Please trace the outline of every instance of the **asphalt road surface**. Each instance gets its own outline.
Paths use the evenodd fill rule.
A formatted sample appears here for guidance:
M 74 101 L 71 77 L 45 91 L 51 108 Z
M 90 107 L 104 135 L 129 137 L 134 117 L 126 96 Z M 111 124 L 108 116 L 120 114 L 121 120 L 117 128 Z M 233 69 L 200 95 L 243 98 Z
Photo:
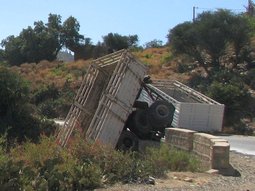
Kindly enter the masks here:
M 230 149 L 231 151 L 235 151 L 243 154 L 250 155 L 255 155 L 255 136 L 251 136 L 233 135 L 226 135 L 222 136 L 217 136 L 227 140 L 230 144 Z

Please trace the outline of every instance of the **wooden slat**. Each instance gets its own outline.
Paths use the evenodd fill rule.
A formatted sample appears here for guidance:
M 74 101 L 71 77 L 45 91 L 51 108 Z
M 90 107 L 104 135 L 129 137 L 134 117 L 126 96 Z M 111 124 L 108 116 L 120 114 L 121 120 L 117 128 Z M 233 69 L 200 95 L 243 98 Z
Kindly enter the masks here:
M 82 127 L 85 131 L 87 129 L 92 119 L 92 115 L 93 115 L 97 107 L 99 99 L 100 99 L 100 95 L 107 86 L 103 84 L 107 84 L 112 72 L 115 68 L 115 66 L 119 61 L 124 51 L 125 50 L 121 50 L 112 54 L 102 57 L 93 61 L 88 69 L 88 70 L 76 95 L 74 102 L 71 107 L 65 120 L 64 125 L 57 135 L 57 140 L 59 141 L 60 145 L 65 146 L 75 127 L 79 123 L 84 126 Z

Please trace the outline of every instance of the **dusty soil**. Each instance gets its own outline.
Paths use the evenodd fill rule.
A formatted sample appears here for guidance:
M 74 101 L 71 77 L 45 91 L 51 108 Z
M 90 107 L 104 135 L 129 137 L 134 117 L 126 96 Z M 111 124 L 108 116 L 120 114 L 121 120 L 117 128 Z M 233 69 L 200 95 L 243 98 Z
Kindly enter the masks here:
M 230 152 L 230 163 L 233 168 L 230 171 L 222 172 L 228 175 L 226 175 L 211 173 L 213 174 L 207 173 L 175 172 L 168 173 L 166 178 L 162 179 L 156 179 L 155 185 L 137 184 L 117 184 L 113 186 L 106 188 L 97 189 L 97 191 L 160 191 L 180 191 L 184 190 L 191 191 L 222 191 L 220 190 L 229 191 L 250 191 L 255 190 L 255 156 L 249 156 L 233 152 Z

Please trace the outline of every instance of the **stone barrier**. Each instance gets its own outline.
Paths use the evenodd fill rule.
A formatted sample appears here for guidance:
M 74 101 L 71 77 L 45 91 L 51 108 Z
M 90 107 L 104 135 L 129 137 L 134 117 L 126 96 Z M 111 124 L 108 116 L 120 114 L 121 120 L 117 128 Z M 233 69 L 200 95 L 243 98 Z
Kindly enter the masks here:
M 193 149 L 193 135 L 196 131 L 186 129 L 176 128 L 167 128 L 166 132 L 165 133 L 165 142 L 171 146 L 187 151 L 192 151 Z
M 179 128 L 167 128 L 165 134 L 165 143 L 172 147 L 187 151 L 192 152 L 200 158 L 203 166 L 211 169 L 215 169 L 219 170 L 226 169 L 230 167 L 229 160 L 229 154 L 230 146 L 227 140 L 219 138 L 219 137 L 204 133 L 199 133 L 195 131 Z

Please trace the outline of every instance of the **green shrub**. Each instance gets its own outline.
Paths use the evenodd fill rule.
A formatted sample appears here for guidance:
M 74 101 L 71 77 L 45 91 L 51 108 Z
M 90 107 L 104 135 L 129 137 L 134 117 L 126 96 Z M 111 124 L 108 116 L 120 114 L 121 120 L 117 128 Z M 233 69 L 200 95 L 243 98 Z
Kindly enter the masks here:
M 188 153 L 172 149 L 170 150 L 168 146 L 163 144 L 160 148 L 151 148 L 145 153 L 128 152 L 124 153 L 102 145 L 89 143 L 77 137 L 73 143 L 71 151 L 75 157 L 84 162 L 97 163 L 101 168 L 107 183 L 113 183 L 118 181 L 127 182 L 134 182 L 141 181 L 145 179 L 150 175 L 156 176 L 160 176 L 164 175 L 167 171 L 172 170 L 185 171 L 183 170 L 197 171 L 200 163 L 192 156 Z
M 225 114 L 228 124 L 233 124 L 239 121 L 241 117 L 245 114 L 243 108 L 245 108 L 249 105 L 250 95 L 244 86 L 243 86 L 238 83 L 220 83 L 215 81 L 209 86 L 208 90 L 208 94 L 210 97 L 223 104 L 225 104 Z
M 209 79 L 204 77 L 200 75 L 195 73 L 196 74 L 192 74 L 190 79 L 188 83 L 189 86 L 203 93 L 205 93 L 207 90 L 209 83 L 210 85 L 210 81 Z
M 66 81 L 63 88 L 61 89 L 57 87 L 53 84 L 50 85 L 45 87 L 41 87 L 33 93 L 33 99 L 35 104 L 37 105 L 39 114 L 40 114 L 48 118 L 52 118 L 65 117 L 67 114 L 71 105 L 73 97 L 74 97 L 74 92 L 70 87 L 70 83 Z
M 52 75 L 55 76 L 62 76 L 64 74 L 66 74 L 64 73 L 68 70 L 67 69 L 65 64 L 58 64 L 57 67 L 53 68 L 51 71 Z
M 143 56 L 147 59 L 149 59 L 153 57 L 153 55 L 151 54 L 147 54 Z
M 168 54 L 166 55 L 161 58 L 160 64 L 161 63 L 162 64 L 166 64 L 172 61 L 174 58 L 173 54 Z
M 55 142 L 54 137 L 50 137 L 42 136 L 39 142 L 39 143 L 36 144 L 28 141 L 23 144 L 12 149 L 11 154 L 14 160 L 21 160 L 25 162 L 25 164 L 26 164 L 35 168 L 39 165 L 43 165 L 43 163 L 47 160 L 57 158 L 59 155 L 59 147 Z
M 35 91 L 33 97 L 35 104 L 37 105 L 45 101 L 51 99 L 49 100 L 54 100 L 59 98 L 60 94 L 59 89 L 55 86 L 54 82 L 53 84 L 46 86 L 42 86 L 38 88 L 39 89 Z
M 147 170 L 147 165 L 139 155 L 138 153 L 132 152 L 128 152 L 124 153 L 116 150 L 110 147 L 104 146 L 100 144 L 96 143 L 90 143 L 85 141 L 81 138 L 75 138 L 70 148 L 72 148 L 71 151 L 75 157 L 84 162 L 94 163 L 98 165 L 101 169 L 106 183 L 112 183 L 120 181 L 121 182 L 136 182 L 148 177 L 150 173 Z
M 244 80 L 246 84 L 250 86 L 254 91 L 255 89 L 255 69 L 254 68 L 250 70 L 249 70 L 245 76 L 244 75 Z
M 193 156 L 191 154 L 184 151 L 178 150 L 172 148 L 170 149 L 167 145 L 163 144 L 158 148 L 151 148 L 146 151 L 145 159 L 149 164 L 150 169 L 151 173 L 155 176 L 160 176 L 164 175 L 167 171 L 171 170 L 172 171 L 198 171 L 199 169 L 199 161 Z
M 76 159 L 67 149 L 61 148 L 57 145 L 54 138 L 42 137 L 40 143 L 36 144 L 28 142 L 11 150 L 11 162 L 9 165 L 8 171 L 15 167 L 16 164 L 22 164 L 18 169 L 18 173 L 14 174 L 15 178 L 20 181 L 19 188 L 25 187 L 31 190 L 77 190 L 92 189 L 100 186 L 102 177 L 100 168 L 97 164 L 93 163 L 84 162 Z
M 179 64 L 178 64 L 177 68 L 177 72 L 180 73 L 184 73 L 188 71 L 189 71 L 189 66 L 187 64 L 183 64 L 181 63 Z
M 87 190 L 100 187 L 102 183 L 111 184 L 117 182 L 143 182 L 147 180 L 150 175 L 160 177 L 170 170 L 187 170 L 194 171 L 198 169 L 198 163 L 190 154 L 180 151 L 169 149 L 167 145 L 163 145 L 159 148 L 151 148 L 146 152 L 141 154 L 133 152 L 128 152 L 124 153 L 102 145 L 85 141 L 82 137 L 77 135 L 70 143 L 68 148 L 61 148 L 56 144 L 55 139 L 43 136 L 38 144 L 27 142 L 14 148 L 10 151 L 9 156 L 4 152 L 0 152 L 0 184 L 1 188 L 6 188 L 6 190 L 70 190 Z
M 25 140 L 25 138 L 31 139 L 35 141 L 37 140 L 40 133 L 39 130 L 39 123 L 37 118 L 33 114 L 33 110 L 29 102 L 29 90 L 28 83 L 22 79 L 19 75 L 3 67 L 0 67 L 0 87 L 1 91 L 0 92 L 0 134 L 4 134 L 7 133 L 8 142 L 11 142 L 16 139 L 17 141 L 21 142 Z

